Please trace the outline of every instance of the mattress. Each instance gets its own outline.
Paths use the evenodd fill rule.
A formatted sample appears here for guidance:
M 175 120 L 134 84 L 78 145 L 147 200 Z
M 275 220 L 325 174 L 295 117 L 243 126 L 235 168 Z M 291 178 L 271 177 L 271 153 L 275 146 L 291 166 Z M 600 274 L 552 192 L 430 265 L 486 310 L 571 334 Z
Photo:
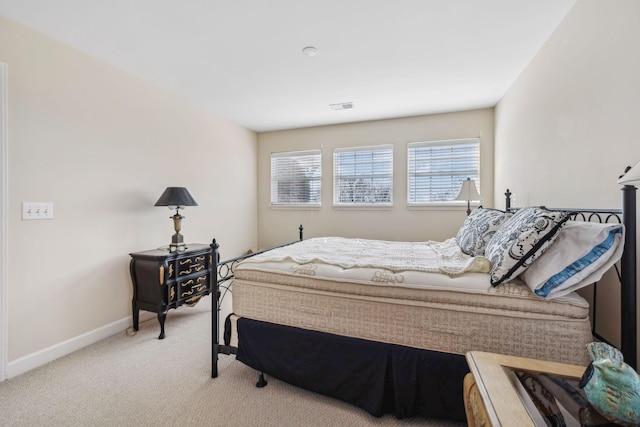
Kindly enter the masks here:
M 586 366 L 589 361 L 584 345 L 593 340 L 589 316 L 589 304 L 575 292 L 554 300 L 545 300 L 535 296 L 525 284 L 517 280 L 494 287 L 490 285 L 488 274 L 471 272 L 453 275 L 423 271 L 378 268 L 369 266 L 345 268 L 318 260 L 300 263 L 290 259 L 282 261 L 262 260 L 249 258 L 236 266 L 233 287 L 233 312 L 239 317 L 340 335 L 462 355 L 472 350 L 514 355 Z

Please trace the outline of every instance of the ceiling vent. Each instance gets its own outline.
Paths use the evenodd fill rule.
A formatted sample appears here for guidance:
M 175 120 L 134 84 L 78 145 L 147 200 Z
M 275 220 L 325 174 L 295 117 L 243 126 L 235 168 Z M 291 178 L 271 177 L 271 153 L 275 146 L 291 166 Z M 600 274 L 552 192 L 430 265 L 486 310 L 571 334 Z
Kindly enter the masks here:
M 341 110 L 350 109 L 354 108 L 353 102 L 343 102 L 345 103 L 330 104 L 329 106 L 334 110 Z
M 310 46 L 303 48 L 302 52 L 305 56 L 312 57 L 316 56 L 318 53 L 318 49 L 314 47 Z

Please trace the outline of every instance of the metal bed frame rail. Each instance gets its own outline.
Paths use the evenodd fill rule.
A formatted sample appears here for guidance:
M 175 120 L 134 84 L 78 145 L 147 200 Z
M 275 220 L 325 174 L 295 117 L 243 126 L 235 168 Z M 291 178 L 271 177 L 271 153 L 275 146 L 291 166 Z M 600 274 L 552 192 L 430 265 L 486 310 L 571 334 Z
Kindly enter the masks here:
M 231 287 L 230 281 L 234 279 L 234 268 L 239 262 L 270 250 L 291 245 L 303 240 L 303 225 L 299 225 L 299 236 L 298 240 L 250 253 L 224 261 L 220 261 L 219 245 L 214 238 L 211 245 L 213 256 L 213 270 L 216 274 L 216 280 L 214 289 L 212 289 L 212 332 L 213 336 L 212 343 L 212 378 L 218 377 L 218 370 L 217 363 L 219 354 L 236 354 L 237 348 L 224 344 L 220 344 L 219 321 L 222 300 Z M 224 288 L 224 294 L 219 290 Z

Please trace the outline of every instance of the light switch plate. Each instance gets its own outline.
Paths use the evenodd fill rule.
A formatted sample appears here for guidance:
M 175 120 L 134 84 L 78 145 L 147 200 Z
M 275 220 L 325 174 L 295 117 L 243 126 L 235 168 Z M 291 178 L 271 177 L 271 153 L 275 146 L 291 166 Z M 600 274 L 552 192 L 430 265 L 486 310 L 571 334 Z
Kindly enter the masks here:
M 22 202 L 22 220 L 45 219 L 53 219 L 53 202 Z

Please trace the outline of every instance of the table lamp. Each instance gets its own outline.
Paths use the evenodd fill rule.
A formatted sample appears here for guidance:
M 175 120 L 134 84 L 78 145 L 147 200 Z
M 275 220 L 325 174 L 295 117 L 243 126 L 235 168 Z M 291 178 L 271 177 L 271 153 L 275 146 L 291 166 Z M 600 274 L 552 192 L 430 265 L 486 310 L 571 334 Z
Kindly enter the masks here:
M 460 191 L 458 195 L 455 200 L 460 200 L 467 201 L 467 215 L 469 215 L 471 211 L 470 208 L 470 201 L 480 201 L 480 196 L 477 190 L 476 185 L 474 180 L 467 178 L 462 184 Z
M 640 161 L 632 167 L 628 167 L 625 171 L 625 173 L 621 176 L 617 182 L 619 184 L 623 184 L 628 185 L 640 181 Z
M 197 206 L 197 204 L 186 188 L 182 187 L 167 187 L 155 204 L 155 206 L 166 206 L 171 210 L 175 209 L 175 213 L 172 217 L 174 224 L 175 233 L 172 237 L 172 241 L 169 247 L 169 251 L 177 251 L 186 249 L 186 246 L 180 233 L 181 227 L 181 221 L 184 217 L 180 215 L 179 210 L 183 209 L 187 206 Z

